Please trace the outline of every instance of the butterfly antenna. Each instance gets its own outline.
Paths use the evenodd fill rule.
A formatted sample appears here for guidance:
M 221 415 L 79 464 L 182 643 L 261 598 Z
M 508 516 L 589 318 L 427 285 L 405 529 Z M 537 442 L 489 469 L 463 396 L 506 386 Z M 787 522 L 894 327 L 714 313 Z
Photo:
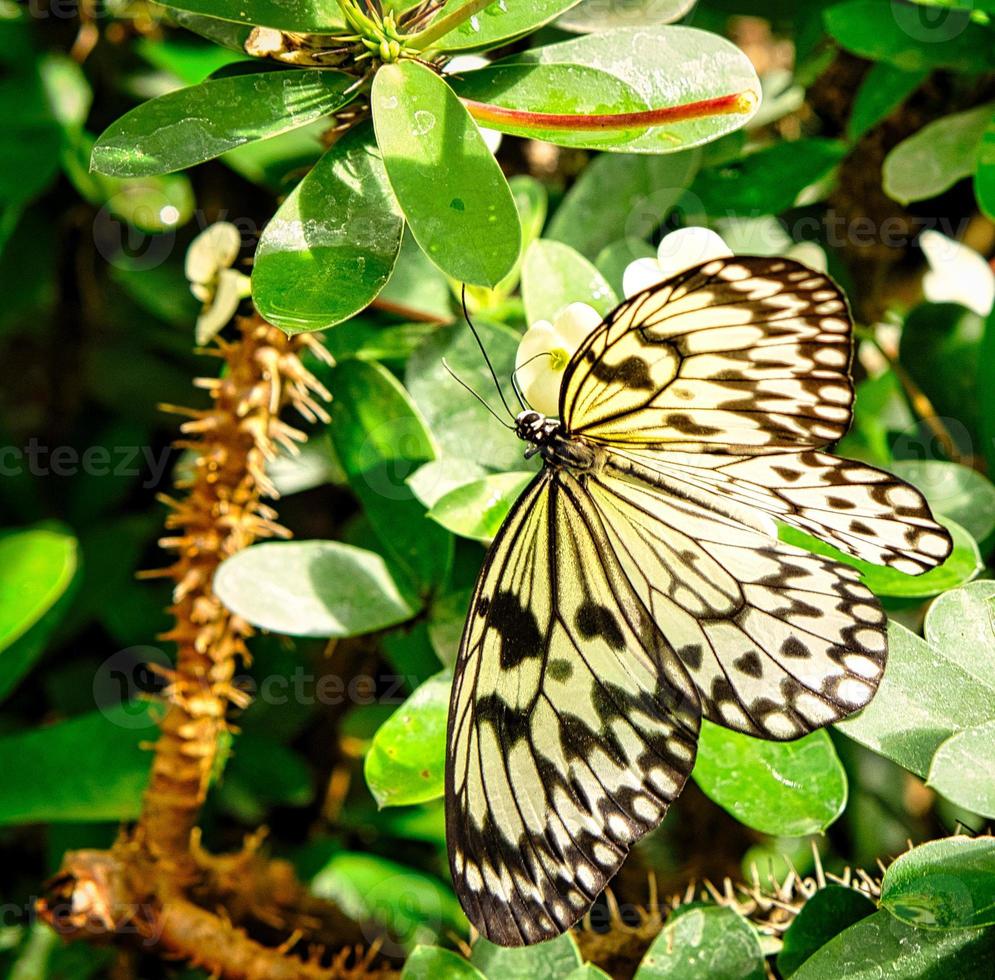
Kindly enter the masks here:
M 542 357 L 548 357 L 552 358 L 552 352 L 548 351 L 544 351 L 536 354 L 514 369 L 511 376 L 511 382 L 519 402 L 525 408 L 532 408 L 525 397 L 517 378 L 517 374 L 523 369 L 534 361 Z
M 507 401 L 493 365 L 489 358 L 481 339 L 472 322 L 469 315 L 466 298 L 466 284 L 464 283 L 461 290 L 461 301 L 464 317 L 473 335 L 483 357 L 503 405 L 510 418 L 515 419 L 516 415 L 510 408 Z M 525 410 L 525 404 L 520 406 Z
M 442 362 L 445 369 L 450 375 L 455 380 L 480 402 L 487 410 L 500 424 L 509 429 L 516 428 L 500 417 L 479 393 L 478 393 L 458 376 L 450 367 L 443 357 Z

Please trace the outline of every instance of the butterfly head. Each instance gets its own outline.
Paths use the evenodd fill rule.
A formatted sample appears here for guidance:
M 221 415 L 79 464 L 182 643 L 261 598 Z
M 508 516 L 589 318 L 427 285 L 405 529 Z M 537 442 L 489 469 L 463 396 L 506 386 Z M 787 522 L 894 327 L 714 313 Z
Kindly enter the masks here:
M 524 441 L 531 444 L 535 451 L 545 446 L 560 428 L 560 422 L 555 419 L 551 419 L 537 411 L 529 409 L 519 413 L 515 420 L 515 431 L 517 436 Z

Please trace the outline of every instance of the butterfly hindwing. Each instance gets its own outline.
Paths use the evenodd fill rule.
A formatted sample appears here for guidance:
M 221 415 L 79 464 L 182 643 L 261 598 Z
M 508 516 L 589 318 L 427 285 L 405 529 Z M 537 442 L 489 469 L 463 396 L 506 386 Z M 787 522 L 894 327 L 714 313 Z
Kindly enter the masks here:
M 692 684 L 626 579 L 605 539 L 606 533 L 582 483 L 567 473 L 546 470 L 532 483 L 507 519 L 491 549 L 473 598 L 456 668 L 450 712 L 447 765 L 447 832 L 453 881 L 471 921 L 490 939 L 508 946 L 536 942 L 558 934 L 579 919 L 618 869 L 631 844 L 658 824 L 671 800 L 679 793 L 693 765 L 700 711 Z
M 681 451 L 768 453 L 823 446 L 841 437 L 849 425 L 853 392 L 848 372 L 850 360 L 850 320 L 845 300 L 831 279 L 788 259 L 747 257 L 713 260 L 636 295 L 619 306 L 576 352 L 565 372 L 560 393 L 560 416 L 568 433 L 603 445 L 654 448 Z

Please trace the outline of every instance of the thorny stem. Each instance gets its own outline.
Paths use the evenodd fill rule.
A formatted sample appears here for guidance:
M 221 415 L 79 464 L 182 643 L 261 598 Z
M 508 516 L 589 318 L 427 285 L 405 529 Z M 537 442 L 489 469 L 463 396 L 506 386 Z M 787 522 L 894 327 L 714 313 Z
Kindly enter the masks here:
M 462 100 L 467 109 L 478 123 L 499 127 L 513 125 L 521 129 L 581 131 L 609 131 L 653 127 L 712 116 L 750 113 L 757 104 L 757 95 L 751 91 L 742 92 L 680 105 L 633 112 L 604 114 L 547 113 L 508 108 L 467 99 Z

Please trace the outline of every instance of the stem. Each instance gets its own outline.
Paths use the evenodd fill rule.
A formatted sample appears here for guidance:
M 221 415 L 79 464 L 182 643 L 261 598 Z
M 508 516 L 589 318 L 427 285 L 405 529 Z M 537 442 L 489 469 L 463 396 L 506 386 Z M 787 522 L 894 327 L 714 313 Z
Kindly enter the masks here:
M 409 37 L 405 42 L 406 47 L 418 50 L 423 50 L 442 37 L 447 34 L 494 2 L 496 0 L 469 0 L 463 6 L 435 20 L 425 29 Z
M 681 105 L 633 112 L 602 114 L 549 113 L 515 109 L 463 98 L 463 104 L 478 123 L 497 128 L 514 126 L 519 129 L 550 129 L 572 131 L 607 131 L 654 127 L 684 121 L 721 115 L 744 114 L 751 112 L 757 103 L 757 95 L 751 91 L 737 93 Z

